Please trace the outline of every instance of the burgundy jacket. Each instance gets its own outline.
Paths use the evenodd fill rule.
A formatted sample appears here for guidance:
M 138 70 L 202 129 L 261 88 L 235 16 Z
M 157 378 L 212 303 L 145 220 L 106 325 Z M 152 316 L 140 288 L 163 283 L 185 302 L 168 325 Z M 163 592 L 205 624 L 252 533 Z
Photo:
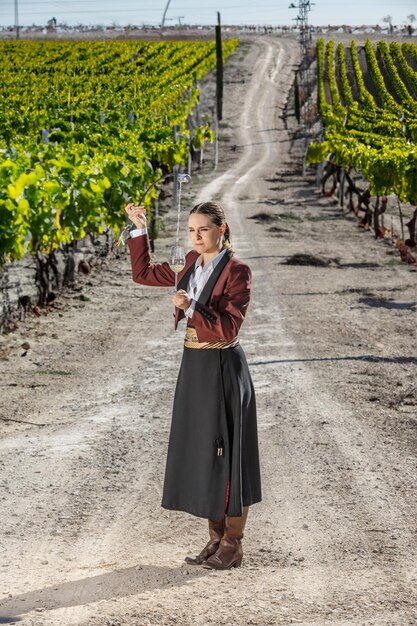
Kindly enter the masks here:
M 250 298 L 251 284 L 251 271 L 248 265 L 227 253 L 213 272 L 220 272 L 212 291 L 208 295 L 207 302 L 203 299 L 204 289 L 196 305 L 192 318 L 188 321 L 188 325 L 195 328 L 199 341 L 203 342 L 223 340 L 229 341 L 235 338 L 244 319 Z M 131 256 L 132 276 L 133 281 L 141 285 L 171 287 L 175 285 L 175 275 L 169 266 L 168 262 L 158 263 L 151 263 L 149 242 L 147 234 L 136 237 L 131 237 L 127 241 Z M 178 275 L 178 289 L 186 289 L 189 275 L 192 273 L 195 262 L 199 256 L 198 252 L 194 250 L 186 254 L 186 266 Z M 175 329 L 180 321 L 185 316 L 183 310 L 176 308 L 175 317 Z

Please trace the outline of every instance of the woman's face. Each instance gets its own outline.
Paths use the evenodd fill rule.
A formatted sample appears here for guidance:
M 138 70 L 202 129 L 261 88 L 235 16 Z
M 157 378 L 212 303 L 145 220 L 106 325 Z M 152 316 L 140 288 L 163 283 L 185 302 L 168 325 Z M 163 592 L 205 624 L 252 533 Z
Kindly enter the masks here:
M 210 216 L 199 213 L 194 213 L 189 216 L 188 225 L 190 239 L 195 250 L 201 254 L 208 253 L 214 253 L 221 250 L 223 242 L 223 235 L 226 229 L 226 224 L 224 224 L 219 227 L 214 224 Z

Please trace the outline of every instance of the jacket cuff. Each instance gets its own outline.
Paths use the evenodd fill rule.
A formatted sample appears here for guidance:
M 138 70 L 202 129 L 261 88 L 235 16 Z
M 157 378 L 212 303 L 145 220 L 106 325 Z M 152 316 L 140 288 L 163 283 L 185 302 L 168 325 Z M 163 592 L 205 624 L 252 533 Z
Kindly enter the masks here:
M 146 227 L 144 228 L 140 228 L 132 229 L 130 232 L 130 237 L 134 238 L 135 237 L 145 235 L 147 234 L 147 229 Z
M 194 316 L 193 315 L 195 308 L 196 302 L 193 298 L 191 301 L 190 307 L 184 311 L 185 316 L 190 319 Z
M 215 315 L 212 314 L 211 311 L 202 306 L 198 301 L 195 301 L 195 309 L 193 309 L 205 317 L 211 324 L 215 324 L 216 323 L 216 319 Z

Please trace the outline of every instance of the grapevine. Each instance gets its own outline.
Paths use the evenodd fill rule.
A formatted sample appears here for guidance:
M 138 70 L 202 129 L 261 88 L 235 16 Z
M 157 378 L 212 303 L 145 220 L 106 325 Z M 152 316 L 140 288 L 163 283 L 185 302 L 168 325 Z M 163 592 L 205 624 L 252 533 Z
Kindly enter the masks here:
M 336 115 L 340 117 L 345 115 L 345 110 L 341 103 L 339 92 L 336 79 L 334 64 L 334 41 L 329 41 L 326 48 L 326 61 L 327 77 L 331 94 L 333 110 Z
M 401 107 L 396 103 L 394 99 L 388 91 L 385 84 L 372 43 L 368 38 L 365 44 L 365 49 L 368 69 L 379 97 L 384 106 L 387 110 L 399 115 L 401 114 Z
M 401 46 L 396 42 L 391 42 L 390 47 L 390 51 L 391 55 L 395 58 L 401 70 L 401 71 L 407 82 L 413 91 L 415 96 L 417 97 L 417 72 L 413 70 L 407 62 L 402 50 Z
M 367 90 L 364 81 L 361 69 L 357 52 L 357 48 L 355 40 L 352 40 L 351 45 L 351 55 L 354 72 L 359 94 L 359 98 L 362 106 L 367 109 L 373 110 L 377 107 L 374 99 L 371 94 Z
M 340 76 L 343 89 L 343 97 L 345 102 L 348 107 L 355 107 L 357 106 L 354 100 L 351 87 L 349 81 L 347 74 L 345 52 L 343 44 L 339 43 L 337 47 L 337 53 L 339 65 Z
M 403 82 L 398 72 L 391 55 L 392 52 L 389 46 L 384 42 L 378 42 L 378 50 L 384 62 L 397 95 L 403 106 L 408 108 L 413 114 L 417 113 L 417 104 L 412 97 Z

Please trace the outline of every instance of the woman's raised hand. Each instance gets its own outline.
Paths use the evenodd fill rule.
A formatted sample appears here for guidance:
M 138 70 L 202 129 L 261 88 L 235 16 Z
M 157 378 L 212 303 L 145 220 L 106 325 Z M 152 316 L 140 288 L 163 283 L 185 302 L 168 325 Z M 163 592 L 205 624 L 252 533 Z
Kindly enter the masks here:
M 188 296 L 187 292 L 184 290 L 178 290 L 175 294 L 172 299 L 173 304 L 178 308 L 185 310 L 189 308 L 191 304 L 191 300 Z
M 146 228 L 147 224 L 146 223 L 146 210 L 144 206 L 135 206 L 134 203 L 130 203 L 125 206 L 125 211 L 131 221 L 139 228 Z

